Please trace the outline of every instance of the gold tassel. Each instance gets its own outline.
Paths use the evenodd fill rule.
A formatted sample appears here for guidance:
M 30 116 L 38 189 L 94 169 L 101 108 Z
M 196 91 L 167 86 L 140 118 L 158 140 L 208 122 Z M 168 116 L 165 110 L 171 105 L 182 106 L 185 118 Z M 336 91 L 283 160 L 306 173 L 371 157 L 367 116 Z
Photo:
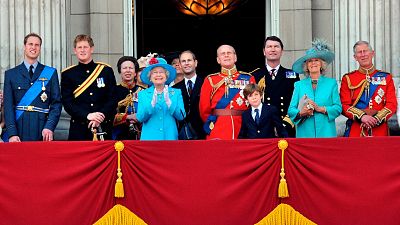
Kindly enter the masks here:
M 290 205 L 281 203 L 280 205 L 279 205 L 265 217 L 262 220 L 255 224 L 256 225 L 279 225 L 283 224 L 288 225 L 315 225 L 317 224 L 307 218 L 297 211 L 292 207 Z
M 281 160 L 281 168 L 280 177 L 281 177 L 278 189 L 278 197 L 280 198 L 284 198 L 289 197 L 289 194 L 287 184 L 285 177 L 284 166 L 284 152 L 288 146 L 288 142 L 285 140 L 280 140 L 278 143 L 278 148 L 282 151 Z
M 121 205 L 117 204 L 111 209 L 102 217 L 96 222 L 95 221 L 94 225 L 148 225 L 144 221 L 132 212 L 127 208 Z
M 121 158 L 120 157 L 120 152 L 124 149 L 124 145 L 121 141 L 117 141 L 114 146 L 116 150 L 118 153 L 118 162 L 117 175 L 118 177 L 116 181 L 115 188 L 115 197 L 119 198 L 123 198 L 124 196 L 124 189 L 122 179 L 122 173 L 120 165 Z

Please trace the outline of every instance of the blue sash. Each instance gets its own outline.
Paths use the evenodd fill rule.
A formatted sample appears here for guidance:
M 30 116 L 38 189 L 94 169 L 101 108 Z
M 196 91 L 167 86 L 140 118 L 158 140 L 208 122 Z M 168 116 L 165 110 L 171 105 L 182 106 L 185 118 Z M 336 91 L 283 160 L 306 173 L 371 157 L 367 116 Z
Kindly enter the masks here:
M 227 96 L 224 95 L 218 102 L 216 105 L 216 109 L 225 109 L 230 103 L 233 98 L 239 93 L 241 89 L 237 88 L 229 88 L 229 95 Z M 236 80 L 244 80 L 248 81 L 250 79 L 246 79 L 247 77 L 249 78 L 249 76 L 247 75 L 240 74 Z
M 216 105 L 216 109 L 225 109 L 230 103 L 233 98 L 239 93 L 241 89 L 239 88 L 229 88 L 229 92 L 228 96 L 225 96 L 225 95 L 218 101 Z M 217 119 L 217 116 L 215 115 L 209 115 L 206 122 L 204 123 L 203 128 L 207 135 L 211 133 L 211 128 L 210 130 L 209 126 L 211 122 L 215 123 Z M 241 80 L 248 81 L 250 80 L 250 76 L 242 74 L 240 74 L 236 80 Z
M 40 93 L 42 90 L 42 85 L 46 86 L 49 81 L 51 78 L 55 70 L 55 68 L 45 66 L 39 77 L 34 83 L 28 90 L 22 98 L 18 105 L 16 106 L 29 106 L 33 101 Z M 25 111 L 23 110 L 16 110 L 16 120 L 18 120 Z M 44 78 L 47 80 L 42 81 L 39 79 Z
M 378 84 L 370 82 L 369 89 L 370 96 L 367 96 L 367 94 L 364 90 L 359 100 L 355 106 L 356 108 L 361 109 L 365 109 L 369 104 L 369 102 L 371 98 L 375 92 L 377 88 L 380 84 Z M 346 128 L 344 133 L 344 137 L 348 137 L 350 132 L 351 126 L 353 122 L 353 120 L 349 119 L 346 122 Z M 388 74 L 386 73 L 380 72 L 376 72 L 373 77 L 384 77 L 386 78 Z

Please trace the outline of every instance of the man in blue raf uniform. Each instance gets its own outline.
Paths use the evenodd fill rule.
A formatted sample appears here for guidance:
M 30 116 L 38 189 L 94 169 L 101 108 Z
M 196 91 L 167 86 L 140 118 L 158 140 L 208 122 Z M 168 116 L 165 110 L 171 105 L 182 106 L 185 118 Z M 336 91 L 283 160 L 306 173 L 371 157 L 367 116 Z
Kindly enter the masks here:
M 279 37 L 271 36 L 266 38 L 263 51 L 265 58 L 265 66 L 258 68 L 251 73 L 255 78 L 258 84 L 263 92 L 263 96 L 262 96 L 264 104 L 274 106 L 278 109 L 284 125 L 290 137 L 295 137 L 295 128 L 293 123 L 287 115 L 287 111 L 289 106 L 294 88 L 294 83 L 299 80 L 299 75 L 292 71 L 280 65 L 280 60 L 283 53 L 283 44 Z
M 59 120 L 62 107 L 60 97 L 60 92 L 57 72 L 55 68 L 46 66 L 38 62 L 38 58 L 40 54 L 42 39 L 38 34 L 31 33 L 24 37 L 24 59 L 23 63 L 5 72 L 4 93 L 4 106 L 7 134 L 9 142 L 32 141 L 49 141 L 53 140 L 53 133 Z
M 65 69 L 61 75 L 61 86 L 62 102 L 66 111 L 71 117 L 69 132 L 69 140 L 91 140 L 95 138 L 97 133 L 100 138 L 111 139 L 112 120 L 114 116 L 116 107 L 115 101 L 112 94 L 116 85 L 116 82 L 112 68 L 104 63 L 95 63 L 92 58 L 92 54 L 94 50 L 94 43 L 90 36 L 81 34 L 76 37 L 74 41 L 74 52 L 79 62 L 78 64 Z M 102 136 L 100 134 L 105 132 Z

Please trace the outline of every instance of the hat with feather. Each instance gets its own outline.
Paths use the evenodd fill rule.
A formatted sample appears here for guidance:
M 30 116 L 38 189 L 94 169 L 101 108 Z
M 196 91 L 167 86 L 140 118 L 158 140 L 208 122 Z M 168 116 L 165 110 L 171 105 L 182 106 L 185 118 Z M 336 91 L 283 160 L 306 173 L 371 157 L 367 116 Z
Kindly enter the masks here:
M 292 67 L 292 70 L 300 74 L 305 74 L 303 67 L 304 63 L 305 63 L 310 59 L 316 58 L 324 60 L 327 64 L 329 64 L 333 61 L 335 56 L 333 52 L 331 50 L 326 41 L 321 39 L 315 39 L 312 43 L 312 47 L 306 51 L 304 56 L 303 56 L 297 60 L 295 62 Z

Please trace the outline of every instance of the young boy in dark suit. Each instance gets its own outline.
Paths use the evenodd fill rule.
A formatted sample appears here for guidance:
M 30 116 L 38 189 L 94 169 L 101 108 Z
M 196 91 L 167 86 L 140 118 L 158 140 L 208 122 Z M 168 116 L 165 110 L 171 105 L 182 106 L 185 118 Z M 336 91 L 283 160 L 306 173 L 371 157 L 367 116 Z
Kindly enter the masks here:
M 246 138 L 250 139 L 263 138 L 288 137 L 287 130 L 283 127 L 277 108 L 275 106 L 262 104 L 261 99 L 261 91 L 260 87 L 256 84 L 247 84 L 243 91 L 244 96 L 251 106 L 251 107 L 242 114 L 242 122 L 241 129 L 239 133 L 239 138 Z

